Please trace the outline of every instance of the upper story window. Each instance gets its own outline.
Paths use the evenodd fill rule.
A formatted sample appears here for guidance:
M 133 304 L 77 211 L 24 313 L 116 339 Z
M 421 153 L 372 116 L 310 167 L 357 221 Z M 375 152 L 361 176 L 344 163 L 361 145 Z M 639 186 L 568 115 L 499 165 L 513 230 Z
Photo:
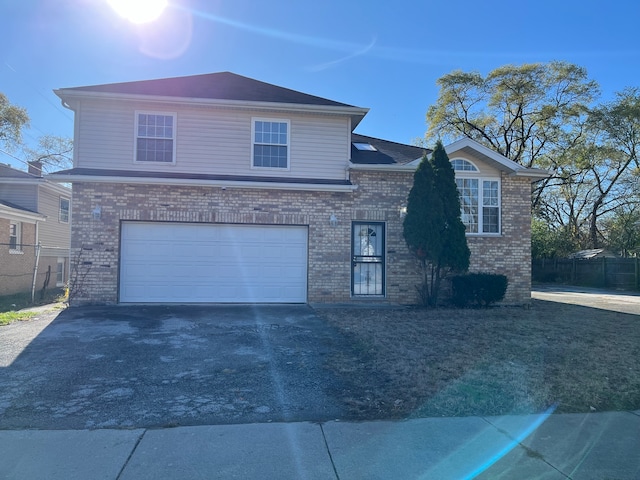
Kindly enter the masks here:
M 461 218 L 466 228 L 466 232 L 470 234 L 500 234 L 500 180 L 493 178 L 483 178 L 480 174 L 479 169 L 472 163 L 463 159 L 455 159 L 450 162 L 456 172 L 456 184 L 458 189 L 461 206 Z
M 62 223 L 68 223 L 70 214 L 70 201 L 68 198 L 60 197 L 59 208 L 59 221 Z
M 9 226 L 9 247 L 10 253 L 16 253 L 22 251 L 21 238 L 22 231 L 22 226 L 21 222 L 10 221 Z
M 174 114 L 147 112 L 136 112 L 136 144 L 135 161 L 142 162 L 175 163 L 175 149 L 176 115 Z
M 252 122 L 252 166 L 255 167 L 289 169 L 289 121 L 285 120 L 257 119 L 255 117 Z

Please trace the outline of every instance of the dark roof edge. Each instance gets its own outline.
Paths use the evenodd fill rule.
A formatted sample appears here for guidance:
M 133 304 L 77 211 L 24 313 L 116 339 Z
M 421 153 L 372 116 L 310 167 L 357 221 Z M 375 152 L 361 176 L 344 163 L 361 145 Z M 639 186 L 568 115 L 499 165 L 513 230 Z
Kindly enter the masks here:
M 348 180 L 322 179 L 314 179 L 283 177 L 249 176 L 206 174 L 175 173 L 142 171 L 118 170 L 109 170 L 82 168 L 72 168 L 74 169 L 65 170 L 52 173 L 46 176 L 56 179 L 66 176 L 81 176 L 89 178 L 94 177 L 145 178 L 170 179 L 183 180 L 227 181 L 250 182 L 285 183 L 291 183 L 329 185 L 352 185 Z

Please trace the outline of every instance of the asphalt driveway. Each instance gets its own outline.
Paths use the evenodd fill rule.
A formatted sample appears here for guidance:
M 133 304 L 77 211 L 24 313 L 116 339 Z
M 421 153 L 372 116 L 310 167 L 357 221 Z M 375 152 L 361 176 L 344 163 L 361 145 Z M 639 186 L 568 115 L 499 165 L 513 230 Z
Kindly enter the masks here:
M 561 285 L 557 284 L 538 284 L 533 287 L 532 296 L 533 299 L 576 305 L 630 314 L 640 315 L 640 294 L 636 292 L 608 290 L 585 287 Z
M 79 307 L 42 315 L 31 322 L 18 322 L 0 329 L 0 429 L 63 429 L 152 427 L 281 421 L 322 421 L 343 418 L 343 408 L 336 400 L 341 389 L 340 381 L 322 363 L 333 350 L 345 347 L 345 339 L 318 317 L 309 306 L 145 306 Z

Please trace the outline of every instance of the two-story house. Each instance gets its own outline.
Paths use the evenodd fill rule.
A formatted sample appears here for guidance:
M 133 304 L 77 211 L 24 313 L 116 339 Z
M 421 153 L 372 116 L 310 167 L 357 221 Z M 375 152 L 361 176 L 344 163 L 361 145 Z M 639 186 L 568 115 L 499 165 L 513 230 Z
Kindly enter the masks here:
M 16 169 L 0 163 L 0 296 L 31 291 L 34 287 L 39 290 L 46 286 L 50 288 L 64 285 L 69 278 L 70 222 L 72 192 L 68 187 L 43 179 L 38 165 L 31 165 L 28 172 Z
M 74 168 L 49 175 L 50 180 L 73 183 L 74 213 L 72 229 L 72 252 L 81 262 L 83 284 L 76 294 L 76 303 L 197 302 L 333 302 L 384 301 L 407 304 L 415 303 L 419 273 L 402 237 L 403 216 L 415 169 L 425 153 L 424 149 L 355 134 L 354 130 L 369 110 L 226 73 L 59 89 L 56 93 L 75 114 Z M 446 147 L 457 174 L 471 253 L 471 270 L 505 273 L 510 281 L 505 303 L 525 303 L 530 301 L 530 183 L 545 173 L 523 167 L 466 138 Z

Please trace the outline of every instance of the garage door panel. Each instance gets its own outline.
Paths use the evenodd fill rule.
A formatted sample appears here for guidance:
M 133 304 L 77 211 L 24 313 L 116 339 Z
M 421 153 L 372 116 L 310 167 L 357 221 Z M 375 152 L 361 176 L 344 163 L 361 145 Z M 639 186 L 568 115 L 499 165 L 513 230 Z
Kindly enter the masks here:
M 205 225 L 170 223 L 125 222 L 122 226 L 120 278 L 120 302 L 305 302 L 307 286 L 307 227 L 239 225 Z

